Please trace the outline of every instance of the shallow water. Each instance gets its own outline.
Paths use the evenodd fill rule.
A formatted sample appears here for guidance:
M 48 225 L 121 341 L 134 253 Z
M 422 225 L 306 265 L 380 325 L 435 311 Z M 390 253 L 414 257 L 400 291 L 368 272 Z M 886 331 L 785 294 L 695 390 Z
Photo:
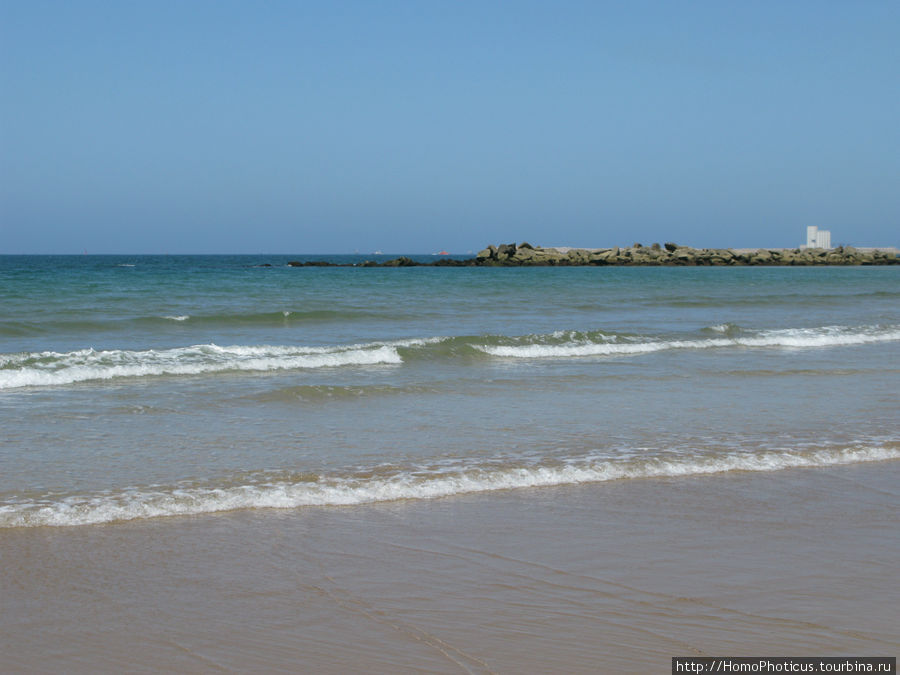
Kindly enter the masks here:
M 427 540 L 500 537 L 522 553 L 577 549 L 570 538 L 581 537 L 592 552 L 612 535 L 631 553 L 611 560 L 609 573 L 635 568 L 642 554 L 667 560 L 671 534 L 667 518 L 684 492 L 675 531 L 701 542 L 704 528 L 720 529 L 704 491 L 737 497 L 725 506 L 759 514 L 764 494 L 774 519 L 740 521 L 755 532 L 755 565 L 773 553 L 764 532 L 795 541 L 813 579 L 836 575 L 809 535 L 833 526 L 837 536 L 873 541 L 886 534 L 878 555 L 897 554 L 895 491 L 900 442 L 897 374 L 900 362 L 900 271 L 896 268 L 291 268 L 278 256 L 4 257 L 0 259 L 0 537 L 4 559 L 13 563 L 19 610 L 5 628 L 19 636 L 57 605 L 37 587 L 70 563 L 78 570 L 85 546 L 107 553 L 109 578 L 154 579 L 164 552 L 141 564 L 120 547 L 149 552 L 172 536 L 171 554 L 191 568 L 184 584 L 205 589 L 203 564 L 216 568 L 219 555 L 237 556 L 247 569 L 245 593 L 277 594 L 284 567 L 257 560 L 244 542 L 265 531 L 273 537 L 308 537 L 305 522 L 326 522 L 312 551 L 294 541 L 287 550 L 326 570 L 339 563 L 325 552 L 333 529 L 337 551 L 350 544 L 354 525 L 366 531 L 366 546 L 390 545 L 403 529 L 379 530 L 381 518 L 399 508 Z M 488 611 L 506 591 L 535 598 L 520 582 L 518 563 L 497 563 L 507 581 L 488 580 L 468 604 L 430 592 L 401 611 L 447 611 L 441 629 L 457 635 L 474 611 Z M 406 555 L 391 547 L 375 559 L 349 557 L 343 564 L 367 597 Z M 869 595 L 896 565 L 860 552 L 845 558 Z M 576 586 L 557 595 L 542 586 L 548 613 L 569 612 L 579 602 L 602 609 L 606 600 Z M 392 670 L 401 642 L 340 657 Z M 817 514 L 791 495 L 823 480 L 837 481 L 816 498 L 835 512 Z M 745 568 L 737 556 L 711 562 L 721 594 Z M 808 607 L 843 608 L 850 598 L 813 583 Z M 677 628 L 679 608 L 657 618 L 671 639 L 712 624 L 704 618 Z M 875 598 L 852 602 L 862 637 L 869 640 L 864 605 L 885 621 L 888 607 Z M 77 615 L 81 580 L 61 574 L 62 603 Z M 702 571 L 681 572 L 671 593 L 702 594 Z M 472 510 L 444 534 L 428 532 L 445 514 L 468 504 Z M 95 611 L 109 618 L 128 596 L 107 588 Z M 742 581 L 741 604 L 766 591 L 762 575 Z M 507 505 L 541 519 L 546 508 L 554 514 L 543 529 L 532 530 Z M 477 658 L 509 665 L 500 642 L 486 645 Z M 459 594 L 471 570 L 465 565 L 444 571 Z M 803 585 L 781 555 L 768 572 Z M 190 612 L 172 618 L 189 640 L 200 640 L 204 630 L 188 628 Z M 622 606 L 621 628 L 637 646 L 637 625 Z M 322 607 L 304 619 L 326 627 L 338 619 Z M 34 561 L 42 546 L 60 546 L 45 568 Z M 850 476 L 878 476 L 878 496 Z M 544 628 L 525 622 L 520 634 L 536 641 Z M 216 664 L 175 660 L 172 668 L 212 668 Z M 650 565 L 646 578 L 652 586 L 667 567 Z M 440 657 L 410 667 L 444 670 Z M 641 512 L 619 513 L 610 495 Z M 596 508 L 604 528 L 592 530 L 589 510 Z M 834 484 L 849 492 L 843 511 Z M 897 639 L 888 629 L 871 646 Z M 569 650 L 572 668 L 589 666 Z M 556 564 L 568 571 L 576 562 L 563 556 Z M 864 505 L 881 504 L 875 522 Z M 738 638 L 717 627 L 726 646 Z M 221 640 L 223 627 L 210 629 L 209 640 Z M 134 589 L 140 605 L 153 600 Z M 811 628 L 806 645 L 819 645 Z M 627 529 L 635 518 L 643 534 Z M 73 627 L 57 629 L 74 640 Z
M 0 663 L 4 671 L 269 672 L 617 672 L 667 672 L 672 655 L 894 655 L 900 646 L 897 579 L 897 474 L 894 465 L 864 465 L 627 481 L 474 494 L 424 501 L 396 501 L 364 506 L 235 512 L 74 528 L 20 528 L 4 531 Z

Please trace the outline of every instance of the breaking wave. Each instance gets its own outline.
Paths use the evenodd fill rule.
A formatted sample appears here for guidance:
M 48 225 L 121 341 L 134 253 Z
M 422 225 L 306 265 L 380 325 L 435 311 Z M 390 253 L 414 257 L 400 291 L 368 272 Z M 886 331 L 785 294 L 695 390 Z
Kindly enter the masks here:
M 239 346 L 197 345 L 181 348 L 139 351 L 86 349 L 63 353 L 50 351 L 0 356 L 0 390 L 20 387 L 61 385 L 94 380 L 161 375 L 189 375 L 233 371 L 266 371 L 402 363 L 397 347 L 408 342 L 378 343 L 340 347 Z
M 693 476 L 743 471 L 766 472 L 805 467 L 821 467 L 900 459 L 900 447 L 889 445 L 880 447 L 859 446 L 850 448 L 709 455 L 613 459 L 605 458 L 564 461 L 551 464 L 539 462 L 513 464 L 485 461 L 476 466 L 393 467 L 333 476 L 265 474 L 243 478 L 243 484 L 187 485 L 154 489 L 130 489 L 115 493 L 21 501 L 0 506 L 0 528 L 46 526 L 74 526 L 170 516 L 195 515 L 243 509 L 344 506 L 399 500 L 419 500 L 511 489 L 546 487 L 642 478 Z
M 158 350 L 103 350 L 85 349 L 68 352 L 47 351 L 0 355 L 0 390 L 26 387 L 66 385 L 79 382 L 148 376 L 212 374 L 233 371 L 268 371 L 403 363 L 417 361 L 481 360 L 493 357 L 530 359 L 609 356 L 634 356 L 662 351 L 737 348 L 832 348 L 900 340 L 900 326 L 829 327 L 758 330 L 742 329 L 732 323 L 704 328 L 696 334 L 673 338 L 599 332 L 559 331 L 554 333 L 513 337 L 500 335 L 439 337 L 316 347 L 294 346 L 221 346 L 209 344 Z M 168 320 L 181 321 L 183 317 L 173 316 Z
M 472 345 L 491 356 L 518 358 L 549 358 L 614 355 L 635 355 L 669 350 L 688 349 L 709 349 L 735 347 L 762 348 L 809 348 L 849 346 L 900 340 L 900 327 L 850 327 L 836 326 L 753 331 L 742 330 L 730 323 L 709 327 L 706 331 L 722 336 L 702 339 L 651 339 L 641 336 L 606 335 L 601 333 L 587 334 L 572 334 L 564 341 L 536 340 L 522 340 L 516 343 Z

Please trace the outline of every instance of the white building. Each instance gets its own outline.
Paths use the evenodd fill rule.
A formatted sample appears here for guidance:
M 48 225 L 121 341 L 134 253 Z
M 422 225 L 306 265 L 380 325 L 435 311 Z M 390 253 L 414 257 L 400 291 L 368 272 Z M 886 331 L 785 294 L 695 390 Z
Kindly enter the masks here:
M 831 249 L 831 234 L 829 230 L 819 230 L 817 226 L 807 226 L 807 235 L 805 248 L 814 248 Z

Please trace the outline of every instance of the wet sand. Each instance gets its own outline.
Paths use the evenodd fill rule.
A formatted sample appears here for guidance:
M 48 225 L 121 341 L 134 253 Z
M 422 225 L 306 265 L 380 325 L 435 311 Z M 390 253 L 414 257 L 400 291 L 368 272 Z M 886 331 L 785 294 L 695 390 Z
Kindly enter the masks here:
M 669 672 L 671 656 L 710 655 L 892 656 L 900 652 L 900 516 L 900 461 L 860 465 L 662 479 L 642 479 L 360 506 L 249 511 L 82 527 L 0 530 L 0 669 L 4 672 L 96 671 L 265 672 Z

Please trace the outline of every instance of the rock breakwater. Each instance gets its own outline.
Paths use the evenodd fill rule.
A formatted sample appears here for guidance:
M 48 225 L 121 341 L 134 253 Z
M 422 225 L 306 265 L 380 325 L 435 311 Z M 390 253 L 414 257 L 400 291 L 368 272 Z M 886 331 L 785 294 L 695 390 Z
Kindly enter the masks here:
M 892 250 L 862 250 L 843 245 L 833 249 L 739 249 L 693 248 L 669 242 L 662 245 L 657 243 L 647 246 L 637 243 L 629 247 L 597 248 L 591 249 L 556 247 L 545 248 L 532 245 L 526 242 L 487 246 L 472 259 L 442 258 L 434 261 L 420 262 L 405 256 L 383 262 L 367 261 L 360 263 L 333 263 L 325 261 L 292 261 L 287 264 L 294 267 L 324 266 L 399 267 L 425 266 L 442 267 L 503 266 L 777 266 L 824 266 L 891 265 L 900 264 L 900 257 Z
M 832 249 L 698 249 L 669 242 L 662 245 L 656 243 L 646 247 L 637 242 L 632 246 L 594 249 L 534 247 L 527 243 L 490 246 L 478 253 L 476 260 L 480 265 L 549 265 L 644 266 L 731 266 L 736 265 L 759 266 L 861 265 L 879 265 L 900 264 L 900 259 L 895 253 L 881 250 L 865 251 L 843 246 Z

